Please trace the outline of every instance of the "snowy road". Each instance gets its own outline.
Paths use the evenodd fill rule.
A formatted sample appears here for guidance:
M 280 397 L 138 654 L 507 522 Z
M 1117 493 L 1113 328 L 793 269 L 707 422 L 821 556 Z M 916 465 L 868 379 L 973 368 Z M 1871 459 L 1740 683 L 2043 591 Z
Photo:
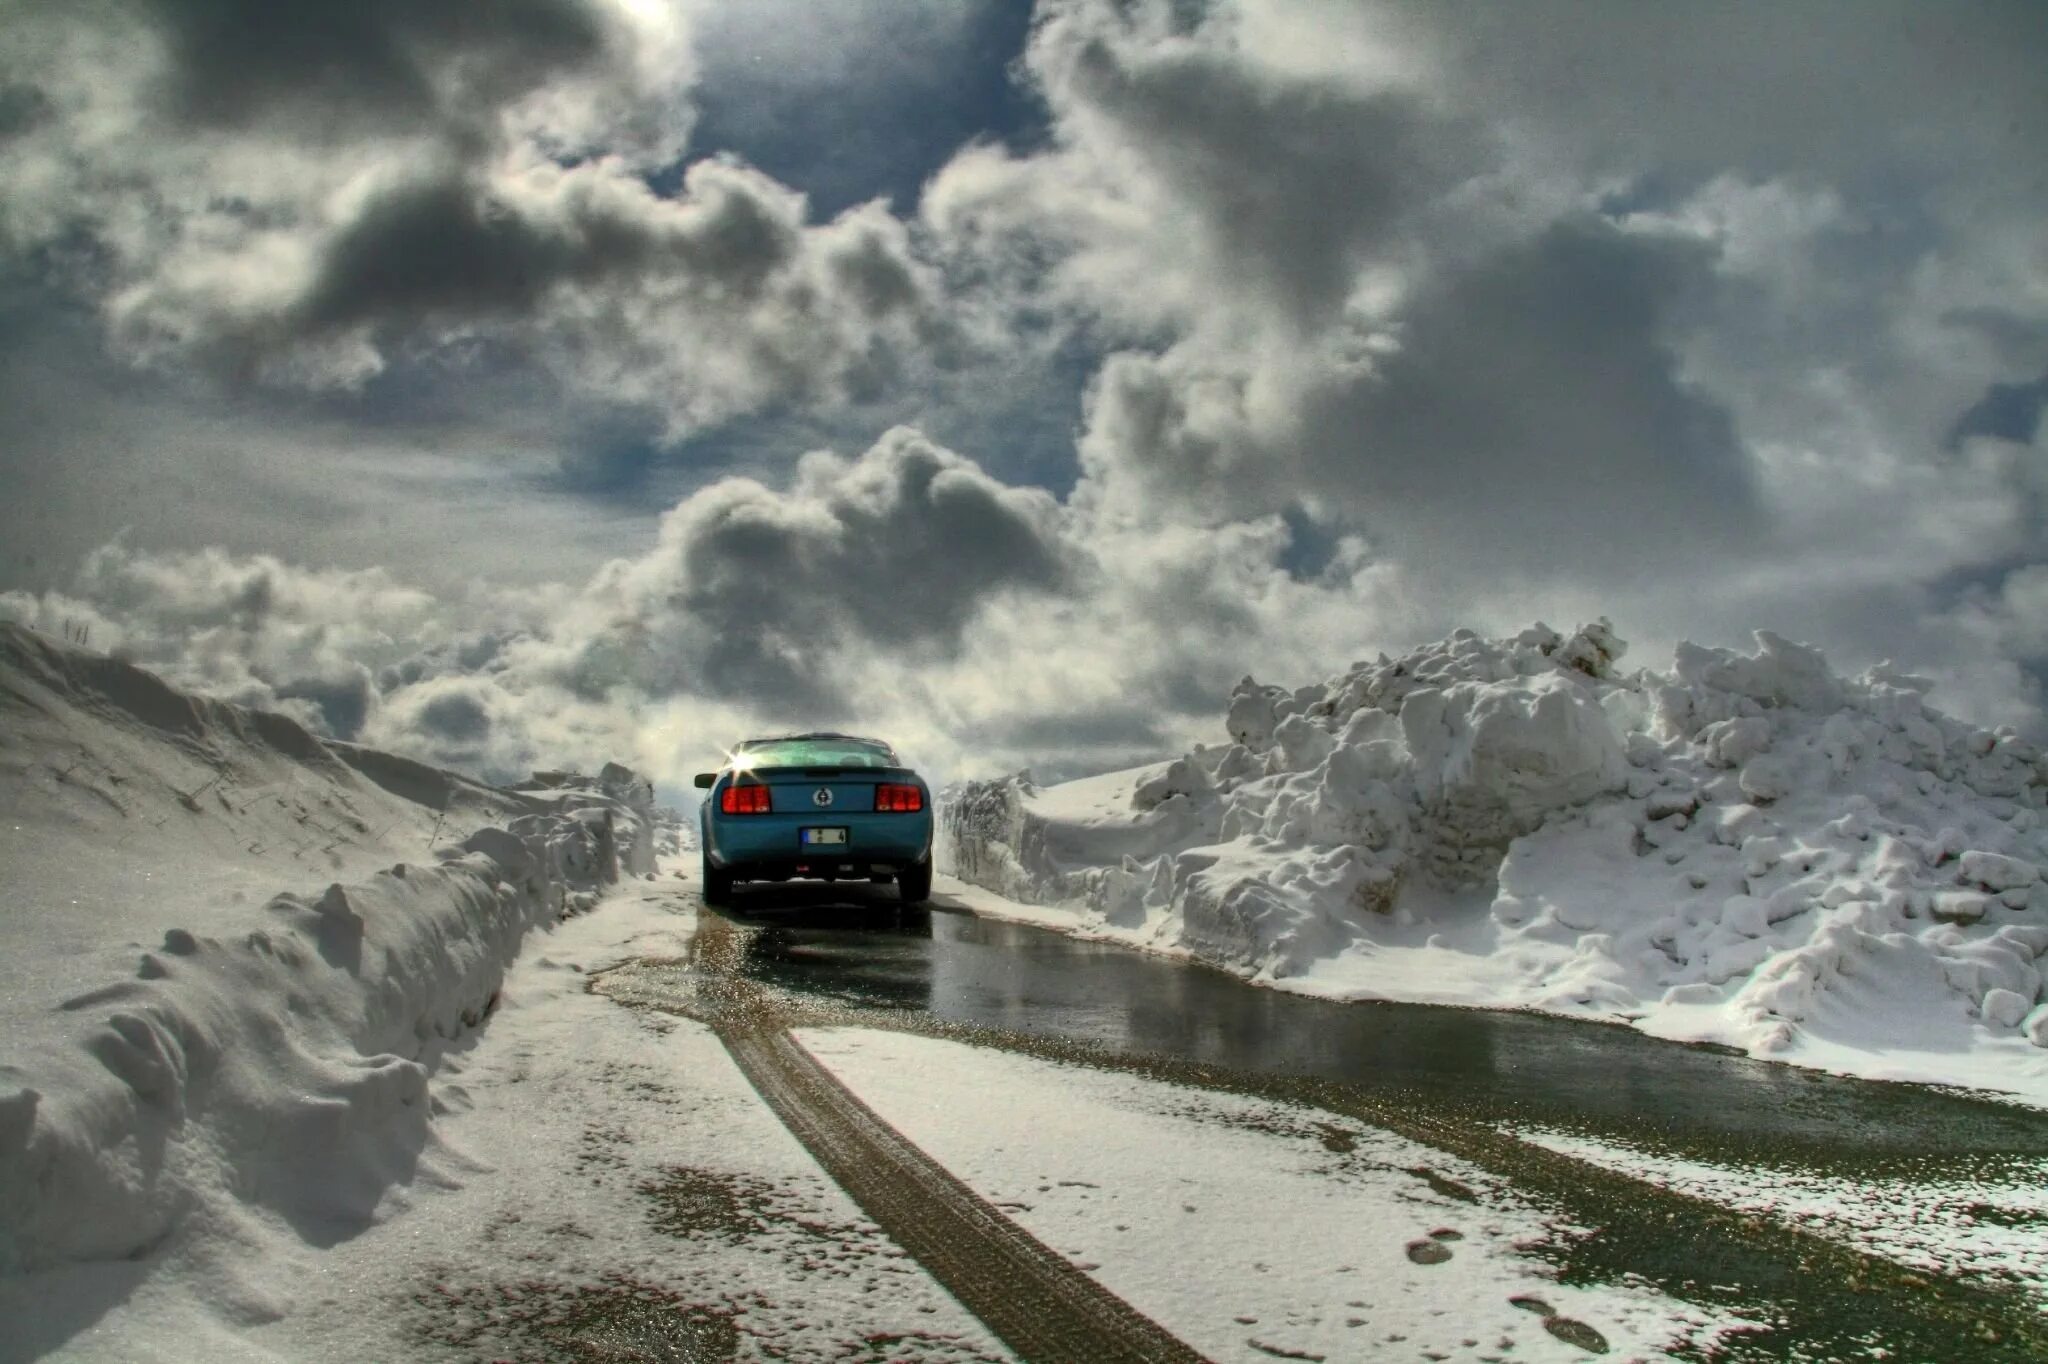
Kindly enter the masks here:
M 995 1067 L 992 1050 L 1080 1071 L 1280 1104 L 1298 1135 L 1335 1116 L 1410 1145 L 1404 1163 L 1434 1190 L 1477 1199 L 1498 1223 L 1511 1207 L 1534 1216 L 1507 1240 L 1554 1284 L 1651 1286 L 1665 1305 L 1657 1326 L 1626 1329 L 1629 1346 L 1708 1348 L 1727 1357 L 1852 1357 L 1876 1340 L 1915 1358 L 2028 1357 L 2041 1348 L 2037 1259 L 2017 1249 L 2041 1218 L 2034 1191 L 2048 1155 L 2048 1126 L 2038 1114 L 1938 1092 L 1796 1072 L 1624 1031 L 1517 1014 L 1332 1004 L 1248 988 L 1223 975 L 957 913 L 900 916 L 887 889 L 758 889 L 730 914 L 705 919 L 684 961 L 640 962 L 606 975 L 598 987 L 621 1001 L 703 1017 L 737 982 L 805 1025 L 798 1035 L 815 1050 L 848 1027 L 947 1039 L 979 1049 L 966 1072 Z M 2021 1228 L 2004 1247 L 1968 1255 L 1969 1274 L 1942 1275 L 1925 1233 L 1815 1215 L 1810 1200 L 1784 1199 L 1787 1216 L 1773 1217 L 1771 1191 L 1817 1176 L 1896 1199 L 1900 1226 L 1920 1222 L 1931 1201 L 1963 1200 L 1973 1221 Z M 973 1153 L 1012 1146 L 1032 1122 L 999 1116 L 1001 1093 L 969 1084 L 939 1135 L 969 1138 L 946 1163 L 957 1173 Z M 1300 1341 L 1268 1350 L 1256 1335 L 1236 1354 L 1350 1358 L 1348 1347 L 1309 1329 Z M 1177 1295 L 1132 1299 L 1211 1354 L 1219 1343 L 1187 1328 L 1193 1299 Z M 1750 1171 L 1745 1199 L 1703 1180 L 1672 1179 L 1655 1161 L 1688 1160 L 1694 1168 Z M 1358 1319 L 1337 1298 L 1290 1300 L 1298 1323 Z M 871 1103 L 889 1071 L 857 1071 L 851 1085 Z M 1487 1357 L 1498 1345 L 1439 1341 L 1448 1357 Z M 1295 1190 L 1279 1217 L 1292 1226 L 1316 1195 Z M 945 1066 L 924 1055 L 912 1085 L 930 1089 Z M 1293 1262 L 1246 1263 L 1246 1273 L 1299 1276 Z M 1093 1146 L 1116 1146 L 1131 1139 L 1120 1125 L 1092 1132 Z M 1598 1141 L 1598 1159 L 1567 1148 L 1559 1132 Z M 1134 1253 L 1141 1282 L 1170 1246 Z M 1606 1303 L 1612 1323 L 1634 1321 L 1647 1309 Z M 993 1179 L 984 1196 L 997 1199 L 1015 1180 Z M 916 1123 L 883 1106 L 886 1117 L 916 1133 Z
M 197 1230 L 149 1263 L 40 1282 L 41 1303 L 0 1302 L 0 1317 L 38 1326 L 0 1334 L 0 1358 L 224 1360 L 986 1360 L 1088 1358 L 1091 1351 L 1006 1347 L 1013 1336 L 865 1191 L 791 1134 L 720 1038 L 717 1021 L 747 1009 L 791 1059 L 831 1077 L 896 1142 L 1054 1258 L 1052 1266 L 1213 1360 L 1838 1359 L 2041 1359 L 2044 1348 L 2040 1193 L 2048 1134 L 2040 1115 L 1921 1090 L 1832 1079 L 1559 1019 L 1399 1006 L 1343 1006 L 1251 988 L 1225 975 L 958 912 L 899 915 L 889 888 L 793 889 L 746 896 L 733 916 L 710 914 L 687 882 L 630 886 L 533 942 L 507 980 L 499 1013 L 435 1067 L 433 1136 L 363 1230 L 319 1245 L 257 1212 Z

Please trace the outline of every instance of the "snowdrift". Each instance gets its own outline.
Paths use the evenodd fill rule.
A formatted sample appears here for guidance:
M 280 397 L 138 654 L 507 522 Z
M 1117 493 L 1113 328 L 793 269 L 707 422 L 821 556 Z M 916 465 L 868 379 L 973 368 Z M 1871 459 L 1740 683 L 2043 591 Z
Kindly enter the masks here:
M 2012 731 L 1975 729 L 1929 707 L 1926 681 L 1885 667 L 1843 679 L 1816 650 L 1759 632 L 1753 654 L 1682 645 L 1669 672 L 1619 672 L 1624 644 L 1603 621 L 1567 637 L 1541 625 L 1504 640 L 1461 631 L 1442 642 L 1291 691 L 1245 679 L 1230 696 L 1227 743 L 1154 766 L 1041 789 L 1026 775 L 956 788 L 944 806 L 945 854 L 955 875 L 1016 900 L 1070 909 L 1075 930 L 1196 956 L 1260 981 L 1318 993 L 1511 1007 L 1624 1019 L 1660 1035 L 1733 1044 L 1754 1054 L 1867 1074 L 1984 1085 L 2048 1103 L 2048 1007 L 2042 1004 L 2042 955 L 2048 951 L 2048 762 Z
M 192 1221 L 274 1214 L 318 1244 L 364 1225 L 391 1184 L 406 1180 L 429 1137 L 428 1072 L 439 1048 L 483 1019 L 527 931 L 589 906 L 607 882 L 653 870 L 652 789 L 628 770 L 611 766 L 596 780 L 547 773 L 523 790 L 500 790 L 390 754 L 320 740 L 287 718 L 182 694 L 147 672 L 0 623 L 0 1030 L 0 1272 L 146 1255 Z

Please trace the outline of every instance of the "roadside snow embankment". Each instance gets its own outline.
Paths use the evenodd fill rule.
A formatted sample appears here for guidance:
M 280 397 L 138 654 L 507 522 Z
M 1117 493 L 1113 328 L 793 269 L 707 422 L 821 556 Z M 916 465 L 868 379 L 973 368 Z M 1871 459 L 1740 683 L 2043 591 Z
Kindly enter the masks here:
M 1041 789 L 1026 775 L 960 788 L 943 812 L 952 872 L 1013 899 L 1072 908 L 1078 930 L 1196 955 L 1265 982 L 1336 996 L 1403 998 L 1621 1017 L 1659 1035 L 1730 1043 L 1756 1054 L 1863 1073 L 2006 1088 L 2048 1104 L 2048 1006 L 2042 1003 L 2042 956 L 2048 952 L 2048 763 L 2013 732 L 1975 729 L 1927 706 L 1927 682 L 1883 667 L 1847 680 L 1815 650 L 1760 632 L 1754 654 L 1681 645 L 1670 672 L 1616 670 L 1625 646 L 1603 622 L 1567 637 L 1540 625 L 1507 640 L 1469 633 L 1290 692 L 1244 679 L 1229 701 L 1229 743 L 1152 767 Z
M 289 719 L 181 694 L 144 671 L 0 624 L 0 828 L 7 872 L 0 895 L 0 1221 L 0 1272 L 144 1255 L 192 1223 L 270 1214 L 320 1243 L 367 1223 L 386 1189 L 407 1178 L 428 1138 L 427 1072 L 440 1045 L 483 1019 L 527 930 L 590 906 L 606 883 L 652 870 L 651 789 L 622 767 L 593 780 L 550 775 L 522 791 L 502 791 L 392 755 L 319 740 Z

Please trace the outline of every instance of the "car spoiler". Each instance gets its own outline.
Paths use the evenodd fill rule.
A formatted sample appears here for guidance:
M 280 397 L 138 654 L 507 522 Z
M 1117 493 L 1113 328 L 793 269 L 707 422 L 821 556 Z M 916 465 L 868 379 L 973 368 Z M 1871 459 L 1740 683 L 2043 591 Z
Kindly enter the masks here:
M 905 767 L 879 767 L 851 764 L 840 766 L 779 767 L 749 770 L 742 774 L 745 778 L 765 784 L 775 784 L 796 781 L 812 781 L 853 777 L 866 778 L 871 777 L 878 781 L 921 780 L 912 769 Z

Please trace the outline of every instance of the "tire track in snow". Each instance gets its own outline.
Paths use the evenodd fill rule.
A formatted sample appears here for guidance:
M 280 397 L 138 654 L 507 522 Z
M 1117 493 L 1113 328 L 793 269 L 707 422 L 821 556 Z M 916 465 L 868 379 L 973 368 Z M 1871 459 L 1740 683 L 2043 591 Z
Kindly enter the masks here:
M 786 1029 L 745 1008 L 713 1024 L 736 1063 L 788 1129 L 866 1214 L 1025 1361 L 1087 1360 L 1113 1364 L 1197 1364 L 1203 1357 L 1083 1273 L 980 1197 L 885 1122 L 796 1043 Z

